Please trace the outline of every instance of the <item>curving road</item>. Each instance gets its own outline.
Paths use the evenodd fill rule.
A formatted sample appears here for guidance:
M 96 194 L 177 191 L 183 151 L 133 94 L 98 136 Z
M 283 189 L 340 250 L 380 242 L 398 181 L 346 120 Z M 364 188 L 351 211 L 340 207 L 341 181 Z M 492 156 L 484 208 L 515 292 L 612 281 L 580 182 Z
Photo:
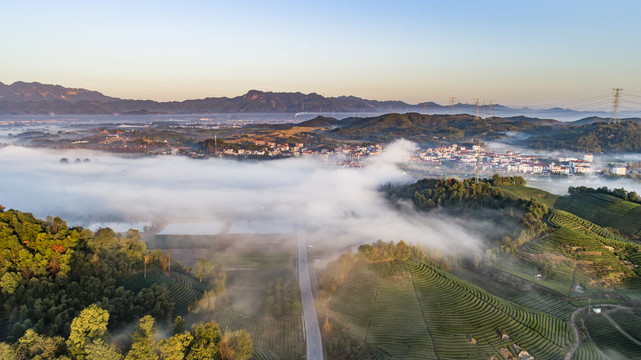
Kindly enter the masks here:
M 303 309 L 303 316 L 305 328 L 305 333 L 307 346 L 306 357 L 307 360 L 323 360 L 323 352 L 320 328 L 314 304 L 307 253 L 307 246 L 305 228 L 299 225 L 298 234 L 298 275 L 301 294 L 301 298 Z

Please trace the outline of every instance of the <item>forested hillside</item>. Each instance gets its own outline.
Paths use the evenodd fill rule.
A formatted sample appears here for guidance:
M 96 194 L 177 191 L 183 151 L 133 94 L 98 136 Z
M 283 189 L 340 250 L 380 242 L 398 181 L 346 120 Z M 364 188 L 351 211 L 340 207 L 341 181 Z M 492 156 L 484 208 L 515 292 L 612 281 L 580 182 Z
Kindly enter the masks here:
M 0 338 L 7 343 L 0 343 L 0 359 L 121 359 L 126 355 L 125 359 L 158 359 L 158 353 L 165 359 L 208 359 L 214 357 L 224 359 L 248 359 L 254 350 L 252 340 L 245 331 L 222 332 L 216 323 L 195 324 L 190 331 L 184 331 L 184 322 L 175 312 L 185 315 L 189 305 L 196 311 L 203 311 L 203 305 L 225 291 L 224 280 L 211 276 L 214 267 L 207 262 L 208 267 L 197 266 L 195 271 L 200 277 L 200 282 L 187 273 L 168 272 L 169 258 L 159 250 L 149 251 L 137 230 L 132 230 L 120 235 L 107 228 L 94 232 L 80 227 L 70 227 L 60 218 L 37 219 L 32 214 L 13 210 L 5 210 L 0 205 L 0 299 L 2 306 L 0 317 Z M 137 322 L 138 326 L 131 335 L 131 341 L 112 343 L 108 330 L 123 331 L 124 326 Z M 175 316 L 174 335 L 160 341 L 156 340 L 156 322 L 165 328 Z

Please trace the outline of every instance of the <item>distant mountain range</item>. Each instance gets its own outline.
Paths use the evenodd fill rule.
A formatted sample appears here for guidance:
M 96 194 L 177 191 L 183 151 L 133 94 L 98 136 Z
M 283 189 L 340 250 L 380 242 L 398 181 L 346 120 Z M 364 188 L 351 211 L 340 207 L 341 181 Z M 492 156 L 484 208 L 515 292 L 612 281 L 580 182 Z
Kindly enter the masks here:
M 181 114 L 236 113 L 353 113 L 379 114 L 397 112 L 414 112 L 436 114 L 450 114 L 450 105 L 442 105 L 432 102 L 425 102 L 417 104 L 410 104 L 400 101 L 386 101 L 370 100 L 352 96 L 325 97 L 315 93 L 305 94 L 298 92 L 268 92 L 252 90 L 244 95 L 230 98 L 226 97 L 211 97 L 193 100 L 162 102 L 147 100 L 129 100 L 106 96 L 99 92 L 77 88 L 67 88 L 59 85 L 19 82 L 7 85 L 0 82 L 0 114 Z M 500 116 L 527 115 L 554 118 L 571 118 L 576 119 L 589 116 L 608 116 L 601 112 L 579 112 L 574 110 L 557 108 L 547 109 L 512 108 L 499 105 L 492 105 L 492 114 Z M 475 114 L 476 105 L 459 103 L 454 106 L 454 113 Z M 489 105 L 479 106 L 479 115 L 489 114 L 490 110 Z

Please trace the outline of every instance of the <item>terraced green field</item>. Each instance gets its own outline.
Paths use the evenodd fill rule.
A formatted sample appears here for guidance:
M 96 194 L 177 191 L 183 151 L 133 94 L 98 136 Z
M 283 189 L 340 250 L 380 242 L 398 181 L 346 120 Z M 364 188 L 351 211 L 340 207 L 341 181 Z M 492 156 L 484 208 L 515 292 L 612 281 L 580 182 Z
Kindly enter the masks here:
M 618 323 L 626 332 L 637 340 L 641 341 L 641 316 L 635 313 L 626 312 L 622 311 L 618 311 L 610 313 L 610 317 Z
M 558 198 L 554 205 L 556 209 L 567 211 L 601 226 L 612 227 L 631 235 L 641 235 L 641 205 L 626 201 L 608 194 L 590 193 L 583 193 Z
M 254 352 L 251 358 L 251 360 L 278 360 L 279 358 L 278 356 L 269 350 L 261 347 L 255 346 L 254 348 Z
M 600 360 L 604 359 L 603 355 L 595 345 L 590 342 L 583 342 L 577 350 L 574 355 L 573 359 L 578 360 Z
M 560 196 L 549 193 L 543 190 L 531 187 L 516 185 L 505 185 L 503 186 L 499 186 L 506 194 L 514 197 L 526 200 L 535 199 L 545 204 L 549 208 L 553 208 L 555 203 Z
M 425 264 L 409 261 L 405 265 L 410 276 L 385 279 L 364 266 L 360 265 L 350 274 L 331 299 L 329 307 L 334 316 L 345 325 L 351 335 L 358 340 L 368 343 L 375 343 L 385 351 L 376 351 L 376 358 L 386 358 L 385 352 L 393 359 L 484 359 L 499 354 L 501 348 L 508 349 L 513 343 L 521 346 L 537 358 L 552 359 L 562 358 L 572 339 L 569 325 L 560 318 L 532 310 L 492 295 L 475 286 Z
M 621 335 L 618 331 L 604 316 L 592 314 L 585 319 L 585 324 L 591 339 L 600 350 L 612 360 L 633 359 L 641 359 L 641 347 L 626 337 Z
M 518 296 L 509 298 L 509 300 L 517 304 L 533 310 L 539 311 L 556 317 L 567 322 L 571 314 L 576 308 L 576 307 L 565 301 L 552 297 L 552 296 L 535 291 L 529 291 L 531 292 L 523 293 Z
M 616 288 L 619 293 L 633 300 L 641 300 L 641 246 L 623 237 L 613 233 L 591 222 L 564 211 L 553 210 L 546 221 L 551 225 L 560 229 L 540 240 L 532 249 L 533 252 L 540 251 L 558 252 L 579 261 L 573 277 L 573 282 L 585 286 L 587 292 L 591 292 L 595 286 L 603 288 L 605 286 Z
M 244 329 L 251 335 L 255 345 L 264 349 L 263 353 L 267 353 L 271 352 L 283 359 L 299 359 L 304 352 L 302 338 L 303 338 L 302 331 L 301 320 L 299 316 L 291 317 L 275 318 L 267 316 L 253 316 L 247 315 L 228 309 L 215 309 L 213 316 L 214 320 L 218 323 L 221 328 L 233 331 Z M 259 356 L 267 356 L 263 354 Z
M 150 287 L 154 284 L 163 285 L 167 286 L 168 292 L 172 302 L 174 302 L 174 310 L 171 317 L 179 316 L 184 317 L 188 312 L 188 306 L 195 300 L 200 298 L 205 290 L 204 286 L 192 277 L 181 273 L 173 272 L 168 276 L 159 270 L 152 270 L 147 272 L 146 278 L 142 272 L 118 279 L 117 286 L 123 286 L 126 290 L 138 291 L 146 287 Z
M 507 257 L 501 260 L 494 267 L 499 270 L 528 281 L 532 282 L 556 292 L 560 295 L 567 296 L 570 292 L 572 288 L 572 280 L 566 276 L 562 277 L 558 276 L 554 276 L 549 279 L 534 278 L 539 272 L 533 262 L 529 262 L 515 257 Z
M 559 228 L 563 227 L 578 231 L 587 235 L 596 236 L 601 237 L 605 239 L 630 243 L 628 239 L 619 235 L 617 235 L 606 229 L 566 211 L 560 210 L 552 210 L 547 219 L 548 223 L 554 227 Z

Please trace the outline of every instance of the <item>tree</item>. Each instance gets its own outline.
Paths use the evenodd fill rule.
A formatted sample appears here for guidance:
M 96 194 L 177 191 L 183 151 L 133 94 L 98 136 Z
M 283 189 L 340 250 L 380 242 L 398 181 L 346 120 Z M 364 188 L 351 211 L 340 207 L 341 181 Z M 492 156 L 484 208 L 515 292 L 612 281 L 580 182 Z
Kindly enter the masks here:
M 253 342 L 249 334 L 244 330 L 238 330 L 234 332 L 233 331 L 230 343 L 232 349 L 234 353 L 234 360 L 246 360 L 252 357 L 254 351 L 254 347 Z
M 88 344 L 98 340 L 105 341 L 107 337 L 106 335 L 109 316 L 108 311 L 104 310 L 94 304 L 81 311 L 81 313 L 71 322 L 71 331 L 68 340 L 66 341 L 69 351 L 73 358 L 78 359 L 85 359 L 86 353 L 85 349 Z
M 123 356 L 117 348 L 112 344 L 106 343 L 100 339 L 98 339 L 93 341 L 85 346 L 86 356 L 86 360 L 101 360 L 105 359 L 114 360 L 122 360 Z
M 9 295 L 13 294 L 16 289 L 19 285 L 22 278 L 20 275 L 13 272 L 6 272 L 0 279 L 0 287 L 2 290 L 2 294 Z
M 164 339 L 159 342 L 158 347 L 160 354 L 161 359 L 166 360 L 181 360 L 185 358 L 185 353 L 187 349 L 193 340 L 193 336 L 188 332 L 181 333 L 183 334 L 177 333 L 168 339 Z
M 205 259 L 198 259 L 196 266 L 195 264 L 194 273 L 194 277 L 195 277 L 201 282 L 209 277 L 213 269 L 213 267 L 209 261 Z
M 222 360 L 234 360 L 234 351 L 231 345 L 232 334 L 228 332 L 225 332 L 222 337 L 218 344 L 217 348 L 219 353 Z
M 185 323 L 184 319 L 180 316 L 177 316 L 174 321 L 173 325 L 174 327 L 173 334 L 179 334 L 183 332 L 185 328 Z
M 125 360 L 154 360 L 158 359 L 158 355 L 154 351 L 155 346 L 154 335 L 156 331 L 154 324 L 154 318 L 148 315 L 140 319 L 132 336 L 132 343 L 131 348 L 126 356 Z
M 0 344 L 0 359 L 7 360 L 15 360 L 17 359 L 17 355 L 15 351 L 9 344 L 3 342 L 1 343 Z
M 186 360 L 215 360 L 218 353 L 217 346 L 221 338 L 221 332 L 218 324 L 212 321 L 206 322 L 208 323 L 195 325 L 192 329 L 194 338 Z
M 64 341 L 61 337 L 57 337 L 51 338 L 40 335 L 31 329 L 28 329 L 25 333 L 18 341 L 16 348 L 16 359 L 38 359 L 42 360 L 47 359 L 52 359 L 56 358 L 56 355 L 61 352 Z

